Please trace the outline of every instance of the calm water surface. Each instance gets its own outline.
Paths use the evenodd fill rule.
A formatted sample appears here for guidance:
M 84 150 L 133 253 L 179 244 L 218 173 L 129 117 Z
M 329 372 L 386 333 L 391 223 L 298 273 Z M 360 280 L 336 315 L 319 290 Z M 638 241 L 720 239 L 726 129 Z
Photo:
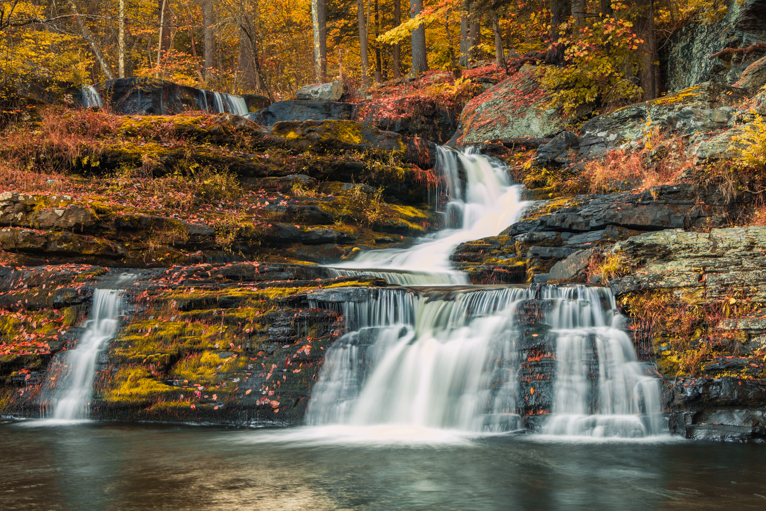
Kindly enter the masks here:
M 0 510 L 92 509 L 99 510 L 193 509 L 197 510 L 288 509 L 537 510 L 608 509 L 631 510 L 664 509 L 766 509 L 766 452 L 763 447 L 682 441 L 582 443 L 528 436 L 461 437 L 448 432 L 355 430 L 327 430 L 251 431 L 213 428 L 92 424 L 53 426 L 25 423 L 0 424 Z

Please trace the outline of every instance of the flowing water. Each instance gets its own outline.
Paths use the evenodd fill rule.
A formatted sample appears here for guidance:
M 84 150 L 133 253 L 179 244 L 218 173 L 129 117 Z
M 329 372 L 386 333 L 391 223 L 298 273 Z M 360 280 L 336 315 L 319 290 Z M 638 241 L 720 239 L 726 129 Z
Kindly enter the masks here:
M 86 330 L 75 349 L 65 353 L 62 362 L 63 368 L 53 391 L 53 419 L 67 421 L 90 418 L 89 403 L 99 354 L 109 340 L 115 335 L 119 322 L 118 318 L 122 309 L 122 291 L 111 289 L 96 289 L 93 296 L 92 319 L 88 322 Z
M 530 340 L 554 352 L 555 368 L 543 377 L 555 380 L 551 411 L 547 418 L 542 432 L 553 435 L 628 437 L 643 437 L 662 433 L 660 382 L 647 365 L 639 362 L 611 292 L 605 289 L 549 286 L 492 288 L 469 286 L 466 275 L 451 268 L 449 258 L 458 244 L 498 234 L 519 218 L 525 205 L 520 199 L 520 187 L 511 184 L 505 166 L 483 156 L 440 148 L 437 163 L 449 199 L 443 212 L 452 226 L 408 249 L 371 251 L 333 269 L 338 275 L 370 274 L 402 286 L 443 286 L 447 294 L 397 289 L 378 291 L 363 303 L 346 304 L 342 312 L 347 322 L 347 333 L 330 349 L 307 411 L 306 423 L 316 426 L 389 426 L 482 432 L 512 431 L 522 429 L 528 390 L 519 385 L 522 361 L 519 354 L 530 342 L 528 318 L 518 316 L 526 301 L 543 302 L 541 324 L 549 327 L 542 338 Z

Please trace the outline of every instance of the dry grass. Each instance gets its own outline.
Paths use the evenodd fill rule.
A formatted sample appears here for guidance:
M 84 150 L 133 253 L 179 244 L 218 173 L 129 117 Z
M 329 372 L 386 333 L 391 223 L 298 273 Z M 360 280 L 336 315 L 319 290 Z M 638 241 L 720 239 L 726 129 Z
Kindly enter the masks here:
M 659 185 L 679 183 L 686 173 L 696 166 L 696 157 L 687 155 L 680 137 L 665 138 L 656 136 L 653 141 L 647 142 L 646 147 L 638 151 L 627 149 L 611 151 L 601 160 L 595 160 L 587 163 L 585 173 L 589 193 L 609 193 L 618 189 L 624 189 L 626 184 L 632 189 L 645 190 Z

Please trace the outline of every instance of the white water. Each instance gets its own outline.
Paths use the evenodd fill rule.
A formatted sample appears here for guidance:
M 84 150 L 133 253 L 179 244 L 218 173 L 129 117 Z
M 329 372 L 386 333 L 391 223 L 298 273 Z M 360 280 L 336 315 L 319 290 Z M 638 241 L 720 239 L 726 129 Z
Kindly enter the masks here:
M 521 199 L 521 185 L 512 185 L 506 167 L 499 162 L 477 154 L 464 153 L 440 147 L 438 151 L 437 170 L 443 174 L 450 199 L 444 212 L 447 218 L 457 218 L 456 227 L 449 226 L 435 235 L 422 238 L 420 243 L 408 249 L 375 250 L 361 254 L 352 261 L 335 266 L 338 275 L 347 275 L 359 272 L 383 277 L 393 283 L 404 285 L 431 285 L 468 284 L 465 275 L 451 267 L 449 258 L 457 246 L 465 242 L 497 235 L 520 218 L 526 204 Z M 464 191 L 459 175 L 461 167 L 465 172 L 466 182 Z
M 532 343 L 544 350 L 555 352 L 555 370 L 549 371 L 554 383 L 548 385 L 548 398 L 540 398 L 543 409 L 551 410 L 542 432 L 560 436 L 633 438 L 657 435 L 661 430 L 660 382 L 637 357 L 611 293 L 603 288 L 545 286 L 541 288 L 470 288 L 465 275 L 452 269 L 448 259 L 459 243 L 496 235 L 518 219 L 525 205 L 520 200 L 520 187 L 511 185 L 505 168 L 484 157 L 441 149 L 438 161 L 450 199 L 443 213 L 449 218 L 458 218 L 457 226 L 423 239 L 411 249 L 370 251 L 334 269 L 338 275 L 370 274 L 402 286 L 461 286 L 430 296 L 403 289 L 374 290 L 365 301 L 343 304 L 347 332 L 328 352 L 305 417 L 308 424 L 321 427 L 324 434 L 336 427 L 340 435 L 350 432 L 365 438 L 358 428 L 374 428 L 374 437 L 443 430 L 470 432 L 498 432 L 522 429 L 522 416 L 529 398 L 518 382 L 522 370 L 519 350 Z M 543 337 L 531 336 L 518 312 L 527 299 L 542 306 Z M 466 185 L 463 191 L 458 169 L 465 171 Z
M 546 288 L 545 297 L 556 300 L 548 321 L 556 336 L 556 374 L 553 413 L 544 429 L 544 433 L 559 435 L 607 437 L 642 437 L 659 433 L 661 426 L 661 392 L 659 379 L 648 375 L 646 365 L 638 361 L 631 339 L 622 329 L 626 319 L 618 313 L 613 295 L 607 289 L 580 287 L 573 288 Z M 597 358 L 597 375 L 589 374 L 589 359 Z
M 103 108 L 103 102 L 101 97 L 98 91 L 92 86 L 88 85 L 83 85 L 82 89 L 83 107 L 88 108 L 96 107 Z
M 236 96 L 224 93 L 213 92 L 215 103 L 216 113 L 225 113 L 227 112 L 242 116 L 248 115 L 249 111 L 245 99 L 240 96 Z
M 88 322 L 86 331 L 74 350 L 67 352 L 64 360 L 65 368 L 64 373 L 57 385 L 57 392 L 58 398 L 55 403 L 52 418 L 56 420 L 73 420 L 89 418 L 89 402 L 91 397 L 98 355 L 105 343 L 115 335 L 118 325 L 118 317 L 122 308 L 122 292 L 118 290 L 98 289 L 94 291 L 93 302 L 92 319 Z

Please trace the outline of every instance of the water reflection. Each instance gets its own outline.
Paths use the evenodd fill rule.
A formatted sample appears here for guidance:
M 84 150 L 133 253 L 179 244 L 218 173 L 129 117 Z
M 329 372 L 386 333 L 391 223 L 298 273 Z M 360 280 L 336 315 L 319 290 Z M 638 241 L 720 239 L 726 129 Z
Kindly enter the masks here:
M 766 502 L 766 469 L 760 461 L 760 447 L 683 442 L 625 442 L 571 443 L 534 436 L 461 437 L 455 442 L 397 444 L 394 436 L 386 447 L 378 432 L 366 432 L 377 442 L 327 443 L 331 432 L 319 435 L 298 429 L 281 432 L 228 430 L 202 428 L 90 424 L 56 428 L 31 428 L 16 424 L 0 425 L 0 460 L 4 469 L 0 484 L 0 509 L 93 509 L 104 510 L 189 509 L 235 510 L 266 509 L 468 509 L 472 510 L 531 509 L 763 509 Z

